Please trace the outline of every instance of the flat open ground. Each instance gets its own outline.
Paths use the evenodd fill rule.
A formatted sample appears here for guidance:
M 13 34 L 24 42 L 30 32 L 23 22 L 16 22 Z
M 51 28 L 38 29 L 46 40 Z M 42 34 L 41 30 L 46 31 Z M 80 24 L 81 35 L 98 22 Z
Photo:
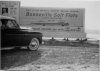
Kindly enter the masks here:
M 44 41 L 44 44 L 40 46 L 41 47 L 37 50 L 39 51 L 30 51 L 26 49 L 22 49 L 18 50 L 15 49 L 11 50 L 6 50 L 2 51 L 1 60 L 1 65 L 2 69 L 7 70 L 21 70 L 38 71 L 99 71 L 99 45 L 97 44 L 83 43 L 75 42 L 56 41 L 50 42 L 52 41 Z

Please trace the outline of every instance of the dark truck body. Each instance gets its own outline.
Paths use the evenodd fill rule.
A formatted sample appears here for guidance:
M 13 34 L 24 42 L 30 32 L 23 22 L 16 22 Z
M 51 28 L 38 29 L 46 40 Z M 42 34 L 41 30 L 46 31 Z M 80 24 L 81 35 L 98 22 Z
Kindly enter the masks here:
M 32 38 L 38 38 L 41 45 L 42 41 L 42 34 L 38 32 L 29 32 L 24 29 L 19 30 L 21 29 L 1 29 L 1 35 L 2 33 L 1 38 L 1 47 L 5 47 L 16 46 L 25 46 L 29 45 L 30 42 Z M 23 31 L 24 30 L 26 31 Z
M 12 21 L 16 21 L 14 19 L 8 18 L 2 18 L 1 16 L 0 20 L 2 24 L 1 26 L 1 48 L 15 46 L 28 46 L 33 38 L 37 38 L 39 42 L 40 45 L 42 42 L 42 33 L 38 32 L 32 32 L 34 31 L 30 32 L 29 29 L 21 29 L 17 23 L 16 22 L 17 26 L 16 28 L 14 27 L 15 28 L 10 28 L 8 27 L 4 28 L 2 27 L 4 24 L 4 22 L 9 20 Z

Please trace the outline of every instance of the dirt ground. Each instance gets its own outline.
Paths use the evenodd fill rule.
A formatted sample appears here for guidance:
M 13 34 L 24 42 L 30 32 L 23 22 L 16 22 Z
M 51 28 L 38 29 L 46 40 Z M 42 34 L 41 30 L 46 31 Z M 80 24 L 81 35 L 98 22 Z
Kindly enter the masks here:
M 16 49 L 12 50 L 8 50 L 2 51 L 1 60 L 1 65 L 2 69 L 7 70 L 19 70 L 36 71 L 99 71 L 99 45 L 96 44 L 84 43 L 68 42 L 69 43 L 65 44 L 66 42 L 60 42 L 56 41 L 52 42 L 48 41 L 50 42 L 45 42 L 45 44 L 40 46 L 41 47 L 37 50 L 39 51 L 28 51 L 27 49 L 23 49 L 17 50 Z

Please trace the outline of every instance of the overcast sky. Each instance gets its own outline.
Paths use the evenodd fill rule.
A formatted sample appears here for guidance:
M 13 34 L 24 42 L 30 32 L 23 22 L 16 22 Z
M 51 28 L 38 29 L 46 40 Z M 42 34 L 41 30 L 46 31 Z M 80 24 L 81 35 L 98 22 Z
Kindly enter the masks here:
M 17 1 L 21 1 L 21 6 L 25 6 L 28 7 L 26 6 L 31 7 L 56 7 L 60 8 L 58 7 L 63 8 L 85 8 L 85 28 L 86 32 L 93 30 L 96 32 L 95 30 L 99 31 L 100 33 L 100 28 L 99 30 L 100 26 L 99 23 L 100 25 L 100 0 L 99 1 L 95 0 L 77 0 L 79 1 L 75 0 L 69 0 L 71 1 L 67 0 L 19 0 Z

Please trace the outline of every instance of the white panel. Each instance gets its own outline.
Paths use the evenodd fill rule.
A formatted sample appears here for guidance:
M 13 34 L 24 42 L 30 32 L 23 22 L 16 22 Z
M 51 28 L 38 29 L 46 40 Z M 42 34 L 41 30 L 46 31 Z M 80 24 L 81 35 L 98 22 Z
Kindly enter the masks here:
M 20 11 L 19 13 L 20 9 L 20 1 L 0 1 L 0 7 L 1 11 L 0 9 L 0 15 L 8 16 L 13 17 L 17 20 L 18 24 L 20 22 L 19 19 L 19 15 Z

